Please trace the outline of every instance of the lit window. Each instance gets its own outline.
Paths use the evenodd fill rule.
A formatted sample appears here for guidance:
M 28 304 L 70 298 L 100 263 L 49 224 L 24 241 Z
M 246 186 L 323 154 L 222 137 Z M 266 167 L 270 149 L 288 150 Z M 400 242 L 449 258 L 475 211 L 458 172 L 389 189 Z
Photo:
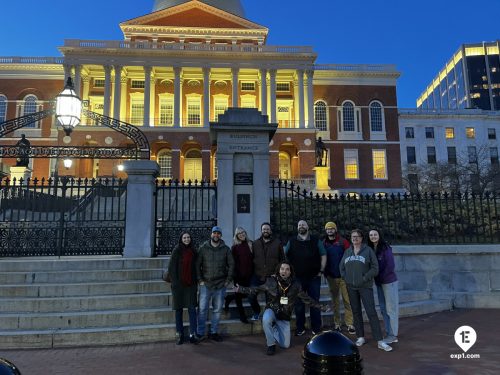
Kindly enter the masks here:
M 347 149 L 344 151 L 345 180 L 346 179 L 358 179 L 359 177 L 359 169 L 358 154 L 358 150 L 356 149 Z
M 290 90 L 290 83 L 288 82 L 277 82 L 276 87 L 276 91 L 279 92 L 289 92 Z
M 414 139 L 415 135 L 414 137 L 414 128 L 412 127 L 405 127 L 405 137 L 408 139 Z
M 255 91 L 255 82 L 241 82 L 241 91 Z
M 228 98 L 226 97 L 215 97 L 214 100 L 214 117 L 215 121 L 218 121 L 219 114 L 220 115 L 224 114 L 228 107 Z
M 466 137 L 470 139 L 474 139 L 475 137 L 475 128 L 471 127 L 467 127 L 466 130 Z
M 384 150 L 373 150 L 372 152 L 373 164 L 373 178 L 376 179 L 387 179 L 387 170 L 386 155 L 386 151 Z
M 5 121 L 6 117 L 7 107 L 7 99 L 4 95 L 0 95 L 0 122 L 1 122 Z
M 241 108 L 256 108 L 255 102 L 256 104 L 256 99 L 254 95 L 250 95 L 246 94 L 248 95 L 242 95 L 240 98 Z
M 190 126 L 200 126 L 201 124 L 201 107 L 200 98 L 198 97 L 188 97 L 187 104 L 187 125 Z
M 172 160 L 171 151 L 169 150 L 162 150 L 158 152 L 157 162 L 160 168 L 160 173 L 159 177 L 162 178 L 172 178 Z
M 343 131 L 350 132 L 354 132 L 355 130 L 354 108 L 354 107 L 353 103 L 349 102 L 345 102 L 343 106 Z
M 94 79 L 94 87 L 99 88 L 105 87 L 105 79 Z
M 327 131 L 327 106 L 325 102 L 323 101 L 319 101 L 315 103 L 314 108 L 314 114 L 315 126 L 318 131 Z
M 141 126 L 143 125 L 144 117 L 144 102 L 142 98 L 138 98 L 140 99 L 132 99 L 131 106 L 131 114 L 130 123 L 133 125 Z
M 447 127 L 445 130 L 445 138 L 448 139 L 453 139 L 455 138 L 454 129 L 455 128 L 451 128 Z
M 425 130 L 425 134 L 427 139 L 433 139 L 434 137 L 434 128 L 432 127 L 426 127 Z
M 170 97 L 166 98 L 161 98 L 160 100 L 159 117 L 159 125 L 162 126 L 173 126 L 173 116 L 174 108 L 173 97 Z
M 496 129 L 494 128 L 488 128 L 488 139 L 493 140 L 497 139 L 496 138 Z M 1 115 L 0 117 L 1 119 Z
M 145 86 L 145 81 L 143 80 L 132 80 L 131 83 L 131 88 L 136 89 L 144 88 Z
M 383 121 L 382 108 L 381 104 L 377 102 L 374 102 L 370 104 L 370 128 L 372 132 L 382 132 L 383 130 Z

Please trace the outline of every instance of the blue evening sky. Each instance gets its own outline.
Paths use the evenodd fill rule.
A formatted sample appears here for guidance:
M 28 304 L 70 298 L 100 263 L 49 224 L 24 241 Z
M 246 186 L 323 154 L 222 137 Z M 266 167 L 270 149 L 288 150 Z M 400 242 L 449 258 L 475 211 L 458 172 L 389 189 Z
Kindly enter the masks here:
M 395 64 L 402 75 L 398 81 L 398 103 L 401 108 L 415 108 L 415 100 L 462 43 L 473 43 L 500 39 L 498 16 L 500 12 L 500 1 L 432 0 L 411 1 L 407 0 L 320 0 L 314 1 L 284 0 L 242 0 L 247 18 L 270 29 L 268 45 L 310 45 L 318 54 L 317 63 Z M 65 39 L 85 39 L 118 40 L 123 38 L 118 23 L 148 13 L 152 10 L 154 0 L 88 0 L 84 1 L 62 0 L 25 0 L 21 1 L 3 0 L 0 9 L 2 21 L 0 48 L 0 56 L 60 56 L 57 47 L 63 45 Z

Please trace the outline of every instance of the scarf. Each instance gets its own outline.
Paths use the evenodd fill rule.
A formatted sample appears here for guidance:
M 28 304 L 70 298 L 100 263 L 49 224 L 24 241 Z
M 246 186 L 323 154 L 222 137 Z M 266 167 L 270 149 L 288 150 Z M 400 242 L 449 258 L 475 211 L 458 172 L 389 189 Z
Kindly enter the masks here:
M 190 246 L 188 247 L 182 246 L 181 261 L 181 281 L 183 285 L 188 286 L 193 286 L 192 268 L 193 269 L 192 265 L 194 256 L 194 251 Z

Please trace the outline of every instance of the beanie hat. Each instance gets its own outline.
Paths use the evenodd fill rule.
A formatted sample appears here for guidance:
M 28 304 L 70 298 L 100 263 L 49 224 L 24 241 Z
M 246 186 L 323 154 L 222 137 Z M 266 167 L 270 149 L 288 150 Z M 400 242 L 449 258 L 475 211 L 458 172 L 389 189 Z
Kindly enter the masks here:
M 337 230 L 337 225 L 333 222 L 327 222 L 325 225 L 325 230 L 328 229 L 333 229 Z

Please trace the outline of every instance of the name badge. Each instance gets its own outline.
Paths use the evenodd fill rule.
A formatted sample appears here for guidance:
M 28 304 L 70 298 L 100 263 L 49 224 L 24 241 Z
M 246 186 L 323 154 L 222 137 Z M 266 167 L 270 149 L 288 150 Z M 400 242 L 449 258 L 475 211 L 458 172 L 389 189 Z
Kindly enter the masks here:
M 280 304 L 287 305 L 288 303 L 288 297 L 281 297 L 280 300 Z

